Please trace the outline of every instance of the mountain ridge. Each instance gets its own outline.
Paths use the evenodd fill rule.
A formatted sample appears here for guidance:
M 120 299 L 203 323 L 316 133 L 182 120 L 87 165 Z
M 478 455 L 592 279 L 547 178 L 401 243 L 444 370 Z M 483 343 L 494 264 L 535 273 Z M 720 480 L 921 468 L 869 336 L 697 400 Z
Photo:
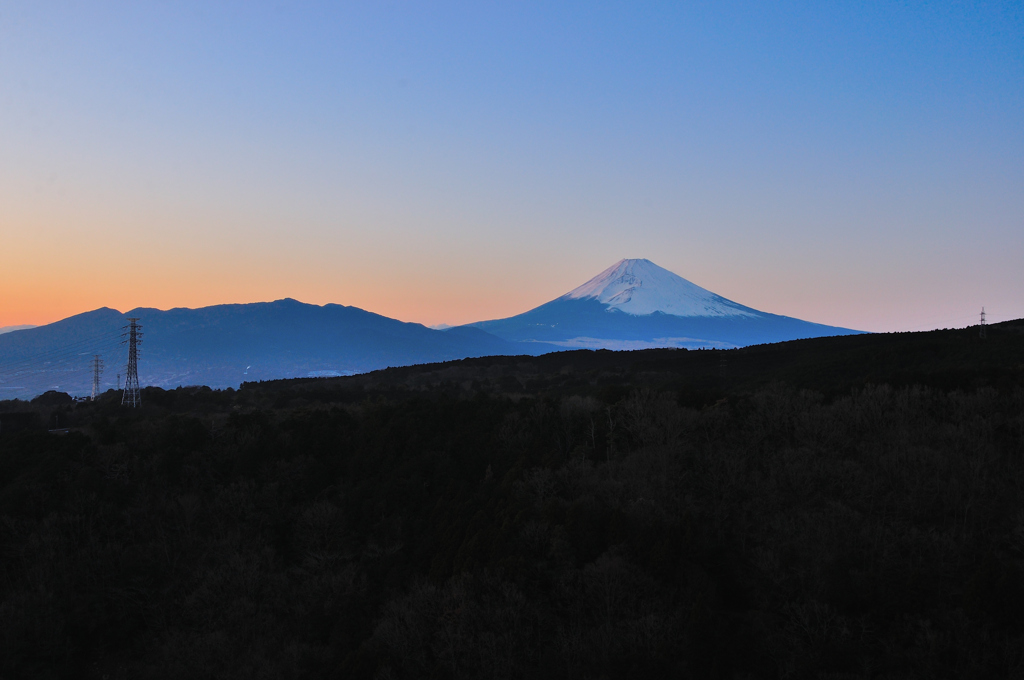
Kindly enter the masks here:
M 0 327 L 0 335 L 12 332 L 21 330 L 25 330 L 37 327 L 36 325 L 30 324 L 21 324 L 17 325 L 12 325 Z
M 139 365 L 140 383 L 162 387 L 199 384 L 214 387 L 237 387 L 243 382 L 313 375 L 346 375 L 389 367 L 501 354 L 535 354 L 559 349 L 550 345 L 523 346 L 509 343 L 480 329 L 437 331 L 417 323 L 400 321 L 355 307 L 336 304 L 314 305 L 285 298 L 269 302 L 225 304 L 192 309 L 180 307 L 167 310 L 138 307 L 123 313 L 106 306 L 30 330 L 0 336 L 0 398 L 28 396 L 53 389 L 79 395 L 91 392 L 91 358 L 98 353 L 106 365 L 99 389 L 114 387 L 119 369 L 123 374 L 126 354 L 122 336 L 128 317 L 137 317 L 142 328 Z

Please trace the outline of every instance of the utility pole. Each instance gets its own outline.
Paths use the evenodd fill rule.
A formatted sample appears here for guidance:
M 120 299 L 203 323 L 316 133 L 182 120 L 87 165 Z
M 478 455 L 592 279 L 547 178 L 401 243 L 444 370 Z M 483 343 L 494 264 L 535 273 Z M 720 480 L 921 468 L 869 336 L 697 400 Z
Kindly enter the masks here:
M 94 402 L 99 391 L 100 380 L 100 376 L 104 367 L 104 363 L 100 355 L 94 355 L 92 364 L 93 372 L 93 379 L 91 400 Z
M 986 316 L 985 309 L 983 306 L 980 317 L 979 334 L 980 339 L 984 339 L 987 337 L 986 328 Z
M 128 357 L 127 373 L 121 404 L 136 407 L 140 405 L 141 399 L 137 368 L 138 358 L 138 345 L 141 341 L 141 326 L 138 322 L 138 318 L 133 317 L 128 319 L 129 325 L 122 328 L 126 332 L 121 335 L 126 339 L 122 340 L 122 344 L 127 343 L 129 348 Z

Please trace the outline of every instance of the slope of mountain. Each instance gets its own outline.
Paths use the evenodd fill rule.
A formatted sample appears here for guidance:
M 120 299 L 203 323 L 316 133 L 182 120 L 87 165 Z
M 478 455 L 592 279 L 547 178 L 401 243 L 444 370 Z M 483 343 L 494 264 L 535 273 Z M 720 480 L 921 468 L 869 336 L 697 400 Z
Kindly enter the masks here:
M 646 259 L 624 259 L 581 286 L 554 300 L 517 316 L 469 324 L 506 340 L 526 345 L 537 342 L 572 348 L 637 349 L 659 347 L 713 347 L 726 348 L 804 338 L 851 334 L 859 331 L 828 326 L 763 312 L 738 304 L 700 287 Z
M 106 366 L 100 388 L 113 387 L 125 363 L 126 351 L 121 338 L 127 317 L 138 317 L 143 329 L 139 366 L 140 383 L 165 387 L 194 384 L 216 387 L 238 386 L 242 382 L 301 376 L 349 375 L 379 368 L 501 354 L 535 354 L 559 348 L 540 345 L 534 347 L 510 343 L 477 328 L 461 328 L 445 331 L 433 330 L 419 324 L 402 322 L 357 308 L 332 304 L 318 306 L 287 299 L 266 303 L 221 305 L 197 309 L 134 309 L 124 314 L 105 307 L 51 324 L 0 336 L 0 398 L 25 397 L 55 389 L 73 394 L 87 394 L 91 388 L 90 363 L 94 355 L 100 355 Z
M 4 334 L 15 331 L 20 330 L 24 330 L 29 329 L 37 327 L 33 325 L 13 325 L 11 326 L 0 327 L 0 334 Z

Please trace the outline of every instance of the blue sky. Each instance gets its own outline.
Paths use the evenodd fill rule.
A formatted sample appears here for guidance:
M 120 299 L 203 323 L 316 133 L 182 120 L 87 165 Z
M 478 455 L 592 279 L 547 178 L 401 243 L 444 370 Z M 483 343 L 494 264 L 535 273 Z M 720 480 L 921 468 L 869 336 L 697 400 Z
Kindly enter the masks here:
M 1024 317 L 1024 6 L 1019 3 L 670 3 L 661 4 L 163 3 L 10 3 L 0 4 L 0 223 L 7 245 L 0 256 L 1 325 L 46 322 L 93 307 L 187 306 L 293 297 L 310 302 L 352 304 L 406 320 L 456 323 L 515 314 L 564 293 L 623 257 L 645 257 L 743 305 L 825 323 L 878 331 L 968 324 L 984 304 L 993 319 Z

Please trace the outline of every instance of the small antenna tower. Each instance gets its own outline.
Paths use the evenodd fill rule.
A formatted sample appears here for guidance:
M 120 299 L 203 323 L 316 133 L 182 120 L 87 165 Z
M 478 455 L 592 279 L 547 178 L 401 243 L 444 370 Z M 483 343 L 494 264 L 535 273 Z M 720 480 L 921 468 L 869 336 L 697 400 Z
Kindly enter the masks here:
M 986 316 L 985 309 L 983 306 L 980 317 L 979 334 L 980 338 L 984 339 L 987 337 L 986 326 Z
M 138 358 L 138 345 L 141 341 L 141 326 L 138 322 L 138 318 L 133 317 L 128 319 L 129 325 L 122 328 L 124 330 L 122 344 L 127 343 L 129 348 L 126 380 L 122 397 L 122 405 L 129 405 L 135 408 L 141 404 L 141 399 L 137 368 Z
M 94 402 L 99 391 L 100 378 L 104 365 L 104 363 L 100 355 L 94 355 L 92 363 L 93 373 L 92 391 L 91 400 Z

